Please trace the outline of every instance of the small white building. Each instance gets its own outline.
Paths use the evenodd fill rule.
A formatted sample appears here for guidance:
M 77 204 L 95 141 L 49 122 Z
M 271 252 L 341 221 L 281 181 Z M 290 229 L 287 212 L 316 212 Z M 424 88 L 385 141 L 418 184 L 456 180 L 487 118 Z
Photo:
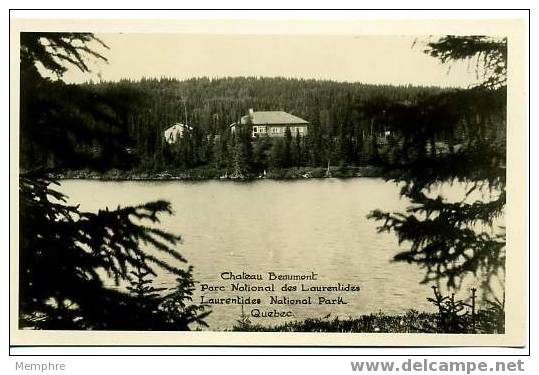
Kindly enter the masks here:
M 164 133 L 165 141 L 170 144 L 175 143 L 176 143 L 178 139 L 182 137 L 184 134 L 184 132 L 189 132 L 193 130 L 193 128 L 187 125 L 180 123 L 175 123 L 175 124 L 166 129 L 165 129 Z

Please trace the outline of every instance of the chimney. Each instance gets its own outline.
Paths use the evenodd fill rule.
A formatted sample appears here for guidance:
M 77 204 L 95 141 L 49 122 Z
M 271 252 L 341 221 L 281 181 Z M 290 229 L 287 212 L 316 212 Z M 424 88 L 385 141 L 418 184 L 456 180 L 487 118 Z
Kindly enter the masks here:
M 250 108 L 249 111 L 249 116 L 252 120 L 254 116 L 254 112 L 253 108 Z

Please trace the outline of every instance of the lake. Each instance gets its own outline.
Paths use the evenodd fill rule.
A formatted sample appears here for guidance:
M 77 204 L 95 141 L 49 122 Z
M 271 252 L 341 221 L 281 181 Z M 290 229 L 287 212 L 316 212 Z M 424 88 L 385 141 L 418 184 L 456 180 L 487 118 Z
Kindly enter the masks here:
M 425 299 L 431 295 L 430 285 L 420 284 L 424 274 L 417 266 L 404 263 L 394 263 L 390 261 L 400 247 L 394 234 L 377 233 L 377 223 L 365 217 L 372 210 L 403 211 L 409 203 L 399 197 L 397 185 L 375 178 L 344 179 L 315 179 L 291 181 L 262 180 L 251 182 L 214 181 L 194 182 L 175 181 L 165 182 L 132 182 L 73 180 L 64 180 L 59 190 L 69 196 L 69 202 L 79 204 L 82 211 L 96 211 L 101 208 L 131 205 L 161 199 L 170 201 L 175 212 L 175 216 L 162 216 L 162 227 L 184 237 L 179 249 L 193 267 L 196 281 L 211 286 L 226 286 L 226 291 L 201 291 L 202 285 L 198 283 L 195 302 L 199 303 L 202 294 L 206 298 L 249 296 L 262 299 L 265 305 L 259 310 L 284 309 L 291 312 L 293 317 L 276 318 L 268 317 L 251 317 L 251 322 L 265 324 L 282 323 L 287 320 L 327 316 L 347 317 L 370 312 L 402 313 L 409 309 L 433 311 L 433 306 Z M 314 304 L 270 305 L 266 303 L 271 295 L 303 298 L 307 294 L 280 290 L 286 284 L 301 285 L 301 281 L 275 281 L 275 291 L 255 291 L 248 294 L 229 291 L 232 281 L 223 280 L 222 273 L 237 275 L 242 273 L 263 275 L 267 279 L 269 271 L 281 275 L 316 274 L 316 280 L 304 282 L 308 286 L 359 285 L 360 292 L 322 293 L 312 294 Z M 219 305 L 212 306 L 213 313 L 206 319 L 212 330 L 229 329 L 241 315 L 241 305 Z M 346 304 L 319 304 L 318 297 L 342 295 Z M 162 286 L 173 286 L 174 277 L 162 271 L 156 281 Z M 451 194 L 463 189 L 454 186 L 447 188 Z M 245 306 L 245 313 L 249 315 L 252 307 Z M 457 296 L 466 297 L 468 293 L 464 290 Z M 267 280 L 257 285 L 270 285 Z M 474 285 L 476 281 L 470 280 L 467 285 Z M 251 281 L 235 280 L 243 284 Z

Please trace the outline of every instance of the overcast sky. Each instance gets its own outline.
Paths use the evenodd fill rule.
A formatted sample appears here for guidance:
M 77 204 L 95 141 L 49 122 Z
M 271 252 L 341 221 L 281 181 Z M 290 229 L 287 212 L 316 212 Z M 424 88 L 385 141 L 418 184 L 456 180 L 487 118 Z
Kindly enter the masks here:
M 169 77 L 181 79 L 196 77 L 252 76 L 310 78 L 381 84 L 404 84 L 466 87 L 476 81 L 474 70 L 465 63 L 448 66 L 423 53 L 423 44 L 413 46 L 414 40 L 425 41 L 427 37 L 399 36 L 324 36 L 204 35 L 168 34 L 97 34 L 111 49 L 102 51 L 108 59 L 108 63 L 91 64 L 93 74 L 82 74 L 72 69 L 64 77 L 67 82 L 79 82 L 102 79 L 115 81 L 124 78 L 139 79 L 143 77 Z

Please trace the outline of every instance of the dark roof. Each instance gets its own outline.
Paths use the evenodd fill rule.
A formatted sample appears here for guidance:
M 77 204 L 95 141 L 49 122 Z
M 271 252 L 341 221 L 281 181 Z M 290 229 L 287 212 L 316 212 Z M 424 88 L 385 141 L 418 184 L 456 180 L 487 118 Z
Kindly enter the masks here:
M 253 125 L 292 124 L 308 124 L 308 121 L 295 116 L 283 111 L 255 111 L 253 113 L 251 122 Z M 246 124 L 250 115 L 242 116 L 241 122 Z

